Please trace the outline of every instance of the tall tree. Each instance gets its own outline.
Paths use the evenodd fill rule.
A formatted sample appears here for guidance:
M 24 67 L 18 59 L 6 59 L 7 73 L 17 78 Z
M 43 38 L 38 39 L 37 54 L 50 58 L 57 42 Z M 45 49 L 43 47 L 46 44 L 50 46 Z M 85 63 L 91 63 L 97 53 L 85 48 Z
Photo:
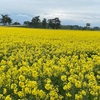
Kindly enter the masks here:
M 54 27 L 53 23 L 53 19 L 49 19 L 48 22 L 48 28 L 54 28 L 53 25 Z
M 12 23 L 12 20 L 9 16 L 7 20 L 7 21 L 9 25 Z
M 86 29 L 90 29 L 91 24 L 90 23 L 86 23 Z
M 59 29 L 61 24 L 61 23 L 60 19 L 56 17 L 54 20 L 54 24 L 56 29 Z
M 40 24 L 40 18 L 39 17 L 41 16 L 37 16 L 33 18 L 32 17 L 31 23 L 32 21 L 32 26 L 36 28 L 38 28 Z
M 18 22 L 15 22 L 11 25 L 22 25 Z
M 48 20 L 48 24 L 49 28 L 58 29 L 60 28 L 61 22 L 59 19 L 60 18 L 55 17 L 57 18 L 51 19 Z
M 47 25 L 47 21 L 45 17 L 42 21 L 42 24 L 43 28 L 46 28 Z
M 5 25 L 9 24 L 9 26 L 12 22 L 12 19 L 7 15 L 2 15 L 1 13 L 2 18 L 1 19 L 1 24 L 2 22 L 4 26 Z
M 30 21 L 24 21 L 24 25 L 25 25 L 29 27 L 31 23 Z

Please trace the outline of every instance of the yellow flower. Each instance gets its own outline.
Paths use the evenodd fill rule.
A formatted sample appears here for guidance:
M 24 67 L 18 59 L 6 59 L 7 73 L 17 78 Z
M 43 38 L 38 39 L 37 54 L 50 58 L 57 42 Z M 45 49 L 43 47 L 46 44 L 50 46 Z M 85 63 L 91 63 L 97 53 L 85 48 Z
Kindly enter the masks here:
M 35 89 L 32 89 L 32 95 L 36 95 L 35 96 L 39 93 L 38 92 L 37 88 L 33 88 Z
M 4 61 L 3 59 L 1 62 L 2 65 L 5 65 L 6 63 L 5 59 Z
M 50 84 L 45 84 L 45 89 L 47 90 L 51 90 L 52 89 L 52 85 Z
M 81 88 L 82 83 L 80 82 L 82 81 L 76 81 L 75 84 L 76 89 L 77 88 Z
M 97 75 L 97 79 L 100 79 L 100 75 Z
M 48 85 L 49 84 L 51 83 L 51 79 L 48 78 L 47 81 Z
M 42 90 L 39 90 L 38 92 L 38 96 L 39 95 L 41 99 L 45 98 L 46 93 Z
M 51 97 L 55 97 L 53 98 L 58 99 L 58 95 L 56 91 L 57 90 L 51 90 L 49 94 L 50 96 Z
M 12 61 L 8 61 L 8 65 L 11 66 L 13 65 Z
M 66 81 L 66 75 L 62 75 L 61 78 L 62 81 Z
M 5 100 L 11 100 L 13 99 L 9 96 L 11 95 L 7 95 L 5 98 Z
M 97 71 L 98 74 L 100 74 L 100 71 Z
M 23 88 L 24 86 L 24 82 L 19 82 L 19 86 Z
M 98 100 L 98 97 L 96 97 L 92 100 Z
M 27 87 L 25 89 L 25 93 L 27 94 L 31 94 L 31 89 Z
M 86 92 L 87 91 L 83 90 L 81 91 L 82 95 L 86 96 Z
M 22 61 L 22 63 L 24 66 L 28 64 L 24 61 Z
M 85 82 L 83 82 L 83 86 L 86 87 L 87 87 L 87 83 Z
M 55 94 L 55 91 L 51 90 L 53 91 L 50 91 L 50 95 L 51 97 L 55 96 L 56 92 Z
M 32 77 L 36 79 L 37 79 L 38 75 L 38 72 L 36 71 L 32 71 Z
M 50 100 L 55 100 L 55 98 L 54 97 L 50 97 Z
M 3 72 L 6 68 L 6 66 L 4 65 L 3 66 L 2 64 L 1 69 Z
M 68 97 L 72 97 L 71 93 L 67 92 L 69 93 L 66 93 L 67 98 Z
M 25 76 L 21 75 L 19 77 L 20 82 L 21 81 L 25 81 Z
M 7 93 L 7 89 L 5 87 L 3 90 L 3 94 L 6 94 Z
M 70 82 L 68 84 L 64 85 L 63 89 L 66 90 L 70 90 L 72 86 Z
M 37 82 L 35 81 L 28 81 L 26 85 L 26 86 L 30 88 L 34 88 L 37 87 Z
M 69 83 L 70 82 L 74 82 L 74 77 L 70 76 L 68 78 Z
M 11 87 L 11 89 L 14 89 L 18 86 L 16 84 L 12 84 Z
M 0 99 L 2 99 L 3 95 L 4 94 L 0 94 Z
M 14 90 L 14 94 L 17 94 L 18 88 L 14 88 L 13 92 Z
M 20 98 L 24 97 L 24 93 L 21 91 L 17 92 L 17 93 Z
M 90 94 L 94 96 L 95 96 L 95 92 L 94 91 L 90 91 Z
M 75 100 L 80 100 L 80 98 L 78 94 L 75 94 Z

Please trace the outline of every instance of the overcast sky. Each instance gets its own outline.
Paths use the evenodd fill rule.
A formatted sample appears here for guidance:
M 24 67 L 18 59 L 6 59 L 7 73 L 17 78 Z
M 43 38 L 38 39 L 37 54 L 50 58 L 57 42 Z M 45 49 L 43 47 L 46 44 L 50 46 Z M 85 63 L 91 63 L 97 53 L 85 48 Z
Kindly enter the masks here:
M 85 26 L 85 23 L 89 22 L 93 26 L 100 26 L 100 0 L 0 0 L 0 14 L 9 14 L 14 20 L 15 21 L 21 21 L 21 22 L 25 20 L 31 20 L 32 18 L 33 17 L 39 15 L 41 16 L 41 19 L 44 18 L 44 17 L 49 19 L 50 18 L 59 17 L 61 20 L 63 25 L 64 24 L 71 24 L 75 25 L 75 24 L 83 26 Z

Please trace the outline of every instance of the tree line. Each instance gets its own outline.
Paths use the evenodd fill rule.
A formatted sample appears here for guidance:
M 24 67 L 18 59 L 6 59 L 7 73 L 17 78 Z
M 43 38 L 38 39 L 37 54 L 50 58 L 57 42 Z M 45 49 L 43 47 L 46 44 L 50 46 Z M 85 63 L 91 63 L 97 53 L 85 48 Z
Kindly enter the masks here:
M 28 27 L 41 28 L 49 28 L 56 29 L 60 29 L 61 25 L 61 22 L 59 18 L 57 17 L 56 17 L 52 19 L 48 19 L 48 20 L 45 18 L 44 17 L 42 21 L 40 20 L 40 16 L 36 16 L 34 17 L 33 17 L 31 21 L 24 21 L 24 23 L 23 24 Z M 21 23 L 17 22 L 12 23 L 12 19 L 7 15 L 1 15 L 2 19 L 1 17 L 0 22 L 1 23 L 5 26 L 6 25 L 21 25 L 19 24 Z
M 41 20 L 40 21 L 40 16 L 36 16 L 34 17 L 33 17 L 31 21 L 24 21 L 23 23 L 25 27 L 38 28 L 42 28 L 57 29 L 63 29 L 78 30 L 100 30 L 100 27 L 91 27 L 91 24 L 90 23 L 86 23 L 86 25 L 84 27 L 76 25 L 61 25 L 61 19 L 60 21 L 59 17 L 56 17 L 52 19 L 48 19 L 44 18 Z M 11 18 L 7 15 L 5 15 L 1 14 L 0 23 L 5 26 L 6 25 L 22 25 L 18 22 L 13 22 L 12 19 L 13 18 Z

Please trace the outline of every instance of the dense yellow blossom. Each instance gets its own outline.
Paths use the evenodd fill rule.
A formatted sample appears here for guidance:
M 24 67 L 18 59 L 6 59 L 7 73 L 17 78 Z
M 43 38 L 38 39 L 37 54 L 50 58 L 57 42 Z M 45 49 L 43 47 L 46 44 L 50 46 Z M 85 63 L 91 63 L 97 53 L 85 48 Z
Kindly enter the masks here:
M 6 94 L 7 93 L 7 89 L 5 87 L 3 90 L 3 94 Z
M 73 96 L 69 93 L 66 93 L 67 98 L 68 97 L 72 97 Z
M 96 31 L 90 31 L 58 30 L 35 29 L 21 28 L 14 28 L 0 27 L 0 100 L 100 100 L 100 32 Z
M 11 100 L 13 99 L 9 96 L 11 95 L 7 95 L 5 98 L 5 100 Z
M 22 75 L 20 75 L 19 78 L 20 81 L 25 81 L 25 77 Z
M 82 90 L 81 94 L 82 92 L 82 95 L 86 96 L 86 91 L 84 90 Z
M 61 78 L 62 81 L 66 81 L 66 75 L 62 75 Z

